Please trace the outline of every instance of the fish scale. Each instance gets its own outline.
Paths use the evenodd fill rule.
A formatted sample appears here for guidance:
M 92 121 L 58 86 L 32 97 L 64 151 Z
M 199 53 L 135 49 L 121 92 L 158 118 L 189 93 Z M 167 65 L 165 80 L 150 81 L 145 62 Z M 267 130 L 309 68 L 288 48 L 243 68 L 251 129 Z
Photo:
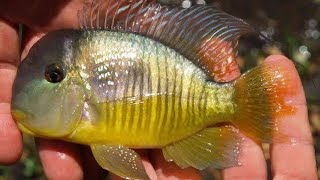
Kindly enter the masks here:
M 209 123 L 218 122 L 223 118 L 222 114 L 232 107 L 232 96 L 226 96 L 217 95 L 223 90 L 212 91 L 211 88 L 222 88 L 217 84 L 207 82 L 207 75 L 198 67 L 173 50 L 161 44 L 147 38 L 132 34 L 101 31 L 92 31 L 88 32 L 82 31 L 79 42 L 78 59 L 81 74 L 91 74 L 92 76 L 84 81 L 86 86 L 92 87 L 90 93 L 97 102 L 105 104 L 98 112 L 104 114 L 111 113 L 99 121 L 105 121 L 102 129 L 107 132 L 114 134 L 115 137 L 121 137 L 122 140 L 113 137 L 106 140 L 111 142 L 120 141 L 129 146 L 139 147 L 138 142 L 143 146 L 157 146 L 152 142 L 160 141 L 164 144 L 171 143 L 201 129 Z M 233 88 L 225 85 L 225 94 L 228 90 L 232 94 Z M 168 134 L 177 134 L 176 139 L 169 138 Z M 188 132 L 181 132 L 182 128 L 191 128 Z M 99 51 L 99 53 L 86 54 L 86 52 Z M 123 142 L 128 140 L 123 137 L 124 133 L 131 142 Z M 109 74 L 102 79 L 101 74 Z M 140 142 L 143 136 L 145 142 Z M 110 67 L 108 68 L 103 68 L 97 71 L 101 67 Z M 146 132 L 149 137 L 145 137 Z

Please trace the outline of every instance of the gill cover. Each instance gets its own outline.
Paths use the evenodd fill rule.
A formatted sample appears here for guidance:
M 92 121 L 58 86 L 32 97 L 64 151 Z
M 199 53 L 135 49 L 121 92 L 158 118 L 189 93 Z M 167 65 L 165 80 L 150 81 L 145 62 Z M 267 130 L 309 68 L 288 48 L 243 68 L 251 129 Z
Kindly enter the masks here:
M 12 108 L 12 114 L 17 121 L 20 128 L 27 133 L 31 133 L 36 136 L 55 137 L 65 136 L 73 131 L 78 122 L 81 118 L 84 95 L 84 91 L 76 74 L 76 69 L 73 64 L 73 38 L 77 33 L 71 30 L 64 30 L 48 34 L 35 44 L 24 61 L 19 66 L 15 82 L 13 87 Z

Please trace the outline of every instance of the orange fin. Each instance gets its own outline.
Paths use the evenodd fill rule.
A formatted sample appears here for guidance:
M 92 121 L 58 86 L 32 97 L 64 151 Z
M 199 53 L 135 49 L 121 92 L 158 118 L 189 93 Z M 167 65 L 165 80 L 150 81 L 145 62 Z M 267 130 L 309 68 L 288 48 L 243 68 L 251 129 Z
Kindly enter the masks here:
M 241 138 L 237 130 L 230 126 L 223 127 L 213 127 L 207 128 L 192 136 L 167 146 L 162 149 L 164 156 L 167 161 L 174 161 L 178 166 L 182 168 L 193 167 L 200 170 L 210 167 L 219 169 L 239 165 L 238 158 L 240 150 Z
M 130 1 L 126 0 L 97 0 L 92 3 L 86 5 L 80 10 L 78 14 L 80 26 L 84 29 L 101 29 L 135 33 L 155 40 L 175 50 L 201 68 L 207 73 L 209 79 L 216 81 L 223 82 L 227 81 L 223 77 L 231 72 L 238 71 L 235 59 L 237 52 L 238 39 L 243 35 L 252 32 L 257 33 L 252 27 L 243 21 L 213 7 L 201 5 L 194 5 L 186 9 L 175 6 L 166 6 L 159 4 L 154 0 L 134 0 Z
M 291 114 L 295 112 L 295 108 L 287 100 L 289 97 L 297 94 L 298 86 L 296 82 L 298 74 L 297 73 L 294 64 L 290 61 L 286 59 L 282 59 L 280 60 L 276 60 L 265 62 L 261 65 L 247 72 L 234 81 L 235 93 L 235 99 L 238 109 L 235 118 L 232 122 L 246 135 L 260 142 L 265 142 L 269 143 L 275 140 L 274 138 L 280 138 L 280 141 L 287 137 L 278 131 L 278 119 L 283 116 Z

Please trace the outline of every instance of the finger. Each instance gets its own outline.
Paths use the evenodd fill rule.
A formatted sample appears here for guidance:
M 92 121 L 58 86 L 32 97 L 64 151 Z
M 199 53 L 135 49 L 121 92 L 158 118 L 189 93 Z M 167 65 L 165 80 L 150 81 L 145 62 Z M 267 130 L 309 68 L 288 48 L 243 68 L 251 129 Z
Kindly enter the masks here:
M 13 25 L 5 21 L 0 19 L 0 164 L 7 164 L 12 163 L 19 159 L 22 152 L 22 138 L 21 134 L 12 118 L 10 108 L 12 91 L 12 87 L 16 72 L 18 62 L 19 58 L 19 54 L 18 35 L 16 29 Z
M 271 147 L 271 155 L 272 171 L 275 179 L 317 179 L 316 170 L 316 164 L 311 132 L 308 120 L 306 102 L 302 85 L 299 77 L 292 62 L 288 59 L 288 67 L 292 67 L 292 72 L 291 74 L 298 86 L 296 95 L 287 98 L 287 102 L 294 107 L 294 115 L 280 117 L 279 122 L 279 131 L 283 134 L 289 137 L 289 141 L 281 142 L 275 142 Z M 282 56 L 271 56 L 265 61 L 273 61 L 279 59 L 287 59 Z
M 159 179 L 158 178 L 154 168 L 151 163 L 149 158 L 148 151 L 149 150 L 136 150 L 136 151 L 139 155 L 141 159 L 147 173 L 150 179 L 155 180 Z M 120 180 L 124 178 L 119 178 L 121 177 L 114 175 L 116 174 L 111 173 L 110 175 L 110 179 L 115 180 Z
M 64 28 L 74 28 L 78 27 L 77 12 L 82 6 L 84 0 L 49 0 L 45 1 L 39 0 L 31 0 L 27 1 L 15 0 L 0 1 L 0 16 L 5 17 L 15 22 L 22 23 L 39 31 L 46 31 L 59 29 Z
M 222 173 L 223 179 L 227 180 L 232 179 L 244 179 L 242 180 L 249 179 L 261 179 L 263 180 L 267 178 L 266 163 L 263 152 L 260 146 L 259 146 L 252 140 L 246 137 L 244 137 L 242 142 L 241 145 L 241 151 L 239 157 L 239 161 L 240 165 L 241 166 L 228 168 L 222 171 Z
M 37 32 L 33 31 L 28 28 L 24 28 L 24 30 L 22 44 L 23 49 L 21 55 L 21 56 L 22 61 L 28 54 L 33 45 L 45 35 L 47 33 Z
M 164 158 L 162 153 L 161 150 L 152 150 L 150 153 L 150 159 L 152 163 L 158 177 L 158 179 L 162 180 L 166 179 L 170 180 L 179 179 L 189 179 L 196 180 L 201 179 L 201 176 L 198 170 L 191 168 L 182 169 L 179 167 L 173 162 L 167 162 Z
M 108 173 L 106 170 L 102 169 L 100 165 L 98 164 L 93 155 L 90 147 L 86 146 L 81 146 L 81 152 L 82 164 L 84 175 L 84 179 L 106 179 L 106 177 Z
M 223 180 L 224 179 L 228 180 L 229 179 L 266 179 L 267 175 L 266 166 L 266 164 L 263 152 L 260 146 L 250 139 L 244 136 L 243 135 L 243 140 L 241 144 L 241 151 L 239 157 L 239 161 L 240 165 L 241 166 L 228 168 L 222 171 Z M 227 81 L 231 81 L 233 80 L 240 75 L 240 71 L 237 71 L 235 65 L 230 69 L 233 69 L 232 73 L 231 73 L 223 78 L 227 80 Z
M 144 166 L 148 175 L 151 179 L 158 179 L 157 177 L 157 173 L 156 173 L 154 168 L 150 161 L 149 154 L 149 150 L 137 150 L 137 152 L 140 156 L 142 160 Z
M 43 166 L 44 171 L 48 179 L 56 180 L 77 180 L 83 179 L 83 172 L 81 166 L 80 153 L 78 150 L 79 147 L 77 145 L 59 141 L 39 139 L 36 139 L 37 148 L 39 152 L 39 156 Z

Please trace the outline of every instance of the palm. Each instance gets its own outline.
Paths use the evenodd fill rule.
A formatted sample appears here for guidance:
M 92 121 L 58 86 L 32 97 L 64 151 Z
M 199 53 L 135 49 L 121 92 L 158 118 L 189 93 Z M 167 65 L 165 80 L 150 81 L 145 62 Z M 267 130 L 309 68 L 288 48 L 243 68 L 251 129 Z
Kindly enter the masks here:
M 18 63 L 19 63 L 18 37 L 14 23 L 10 24 L 6 21 L 0 19 L 0 126 L 0 164 L 8 164 L 14 162 L 19 159 L 22 151 L 22 137 L 10 114 L 11 91 Z M 24 44 L 23 56 L 27 54 L 28 50 L 42 35 L 51 30 L 65 28 L 73 28 L 78 27 L 77 18 L 76 14 L 83 4 L 82 0 L 64 1 L 41 1 L 33 0 L 29 1 L 17 0 L 11 1 L 5 0 L 0 3 L 0 17 L 16 23 L 25 23 L 30 29 Z M 285 125 L 281 130 L 293 138 L 297 140 L 296 145 L 285 143 L 276 143 L 272 145 L 271 152 L 272 169 L 274 176 L 278 178 L 293 177 L 312 179 L 316 178 L 314 151 L 313 149 L 310 130 L 308 123 L 307 112 L 305 106 L 297 107 L 298 110 L 295 117 L 286 117 L 287 121 Z M 79 179 L 85 176 L 99 178 L 104 172 L 96 164 L 89 151 L 84 147 L 79 148 L 79 145 L 71 144 L 63 142 L 38 139 L 36 141 L 45 172 L 49 179 L 70 179 L 70 170 L 72 173 L 72 179 Z M 230 168 L 223 171 L 224 179 L 230 179 L 237 178 L 246 179 L 250 178 L 257 179 L 265 179 L 267 175 L 266 169 L 266 165 L 262 151 L 260 147 L 249 139 L 245 138 L 240 159 L 242 166 Z M 175 176 L 179 178 L 193 177 L 193 179 L 199 179 L 199 173 L 193 169 L 189 169 L 181 170 L 173 164 L 166 163 L 159 150 L 148 153 L 140 151 L 140 153 L 151 177 L 158 177 L 163 178 L 171 176 Z M 305 97 L 301 86 L 299 96 L 290 99 L 303 105 Z M 272 56 L 266 60 L 281 58 L 285 58 L 280 56 Z M 231 80 L 236 77 L 226 77 Z M 296 82 L 301 82 L 298 78 Z M 48 11 L 46 7 L 51 8 Z

